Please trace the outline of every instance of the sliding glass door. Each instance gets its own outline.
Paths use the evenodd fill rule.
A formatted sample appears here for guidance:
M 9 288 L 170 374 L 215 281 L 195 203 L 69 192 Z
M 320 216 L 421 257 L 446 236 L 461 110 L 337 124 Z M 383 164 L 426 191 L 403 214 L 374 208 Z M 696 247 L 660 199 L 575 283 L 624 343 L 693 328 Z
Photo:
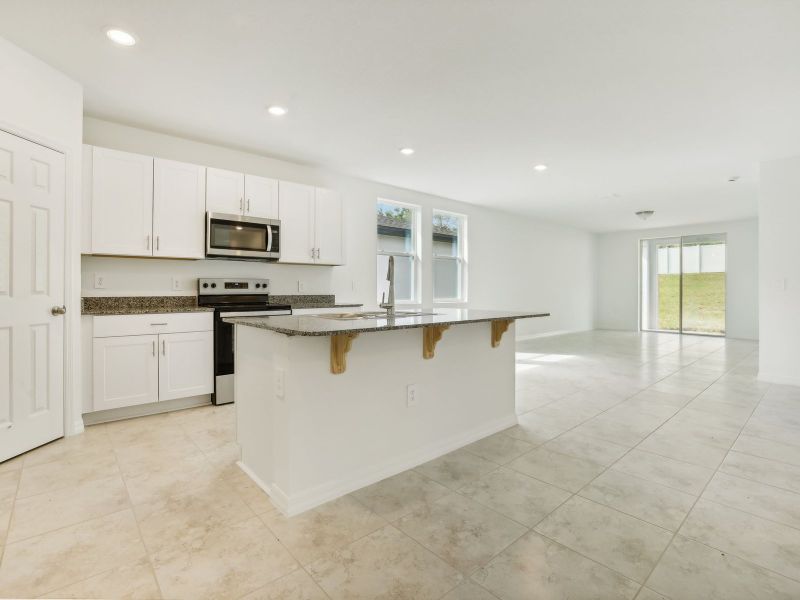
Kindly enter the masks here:
M 725 335 L 726 240 L 724 233 L 643 240 L 640 244 L 640 325 L 642 330 L 717 335 Z

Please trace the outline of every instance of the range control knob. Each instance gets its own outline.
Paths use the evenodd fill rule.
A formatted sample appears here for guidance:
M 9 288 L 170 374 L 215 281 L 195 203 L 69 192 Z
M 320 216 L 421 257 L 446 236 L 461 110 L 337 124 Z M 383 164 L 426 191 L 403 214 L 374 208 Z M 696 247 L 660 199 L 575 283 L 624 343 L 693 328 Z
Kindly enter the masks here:
M 211 286 L 212 288 L 216 288 L 217 287 L 216 283 L 212 283 Z
M 207 283 L 203 283 L 202 286 L 204 288 L 208 288 L 209 286 L 209 284 Z

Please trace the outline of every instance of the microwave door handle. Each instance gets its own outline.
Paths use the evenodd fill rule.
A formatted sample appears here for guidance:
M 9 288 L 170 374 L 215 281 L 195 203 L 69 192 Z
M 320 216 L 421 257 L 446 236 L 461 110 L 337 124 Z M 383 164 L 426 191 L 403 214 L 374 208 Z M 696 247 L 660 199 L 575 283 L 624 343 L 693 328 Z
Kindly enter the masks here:
M 267 225 L 267 251 L 270 252 L 272 251 L 273 238 L 272 231 L 272 227 L 271 225 Z

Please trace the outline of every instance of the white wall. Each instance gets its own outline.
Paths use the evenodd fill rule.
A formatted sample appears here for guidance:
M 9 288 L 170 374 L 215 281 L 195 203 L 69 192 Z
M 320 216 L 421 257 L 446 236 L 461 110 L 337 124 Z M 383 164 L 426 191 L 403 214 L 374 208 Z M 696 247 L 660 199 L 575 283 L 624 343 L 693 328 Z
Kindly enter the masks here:
M 800 222 L 800 156 L 761 163 L 759 210 L 759 290 L 761 302 L 760 309 L 760 363 L 759 378 L 772 382 L 800 385 L 800 276 L 800 235 L 797 230 Z
M 0 37 L 0 80 L 3 84 L 0 93 L 0 128 L 63 152 L 65 156 L 65 222 L 66 229 L 65 244 L 65 303 L 68 311 L 65 320 L 65 426 L 67 434 L 82 430 L 79 399 L 80 341 L 80 294 L 77 278 L 80 268 L 79 244 L 80 240 L 80 172 L 83 100 L 82 87 L 53 68 Z
M 431 231 L 433 207 L 469 215 L 469 306 L 477 308 L 520 310 L 532 309 L 552 311 L 552 318 L 520 322 L 518 336 L 554 330 L 583 330 L 592 328 L 593 308 L 593 236 L 588 233 L 430 195 L 340 175 L 325 170 L 86 117 L 84 124 L 84 143 L 328 187 L 342 192 L 345 200 L 346 266 L 328 267 L 220 261 L 191 261 L 90 257 L 82 258 L 84 295 L 169 294 L 172 276 L 178 277 L 188 293 L 193 291 L 194 278 L 227 275 L 271 278 L 274 293 L 296 293 L 299 279 L 306 284 L 305 293 L 335 293 L 338 300 L 374 305 L 376 294 L 376 236 L 375 204 L 378 197 L 422 206 L 422 298 L 424 306 L 432 305 Z M 107 287 L 102 291 L 93 289 L 93 273 L 103 273 Z
M 758 219 L 696 225 L 674 228 L 641 230 L 599 234 L 596 238 L 596 273 L 597 281 L 595 326 L 600 329 L 638 330 L 639 275 L 638 248 L 640 239 L 709 233 L 725 233 L 727 237 L 727 290 L 726 297 L 727 337 L 758 340 L 758 301 Z

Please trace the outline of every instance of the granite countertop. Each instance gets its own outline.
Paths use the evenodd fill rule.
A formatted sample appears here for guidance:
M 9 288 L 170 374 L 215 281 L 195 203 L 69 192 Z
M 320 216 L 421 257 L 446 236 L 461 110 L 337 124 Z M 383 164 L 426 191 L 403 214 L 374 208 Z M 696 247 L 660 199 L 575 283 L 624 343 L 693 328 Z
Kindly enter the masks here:
M 334 308 L 350 308 L 363 306 L 362 304 L 350 303 L 336 303 L 334 294 L 307 294 L 285 295 L 278 295 L 270 294 L 269 301 L 270 304 L 280 304 L 289 305 L 294 309 Z
M 498 320 L 513 320 L 527 318 L 548 317 L 551 313 L 536 311 L 520 312 L 467 309 L 436 309 L 424 311 L 435 314 L 420 316 L 396 316 L 392 318 L 383 318 L 348 320 L 338 320 L 327 318 L 323 315 L 252 317 L 233 317 L 224 319 L 226 322 L 269 330 L 290 336 L 329 336 L 344 333 L 362 333 L 417 328 L 433 325 L 455 325 Z
M 208 307 L 198 307 L 197 302 L 197 296 L 88 296 L 82 298 L 82 315 L 95 316 L 149 314 L 188 312 L 211 312 L 215 309 Z M 337 308 L 357 308 L 363 305 L 354 303 L 336 303 L 334 295 L 321 295 L 304 294 L 300 295 L 269 295 L 269 304 L 276 304 L 289 305 L 294 309 Z
M 333 308 L 358 308 L 363 306 L 363 304 L 349 303 L 336 303 L 332 304 L 328 303 L 291 303 L 291 307 L 294 309 L 310 309 Z
M 82 315 L 95 316 L 174 313 L 184 312 L 213 312 L 213 308 L 197 306 L 197 298 L 193 296 L 111 296 L 107 297 L 82 297 Z

